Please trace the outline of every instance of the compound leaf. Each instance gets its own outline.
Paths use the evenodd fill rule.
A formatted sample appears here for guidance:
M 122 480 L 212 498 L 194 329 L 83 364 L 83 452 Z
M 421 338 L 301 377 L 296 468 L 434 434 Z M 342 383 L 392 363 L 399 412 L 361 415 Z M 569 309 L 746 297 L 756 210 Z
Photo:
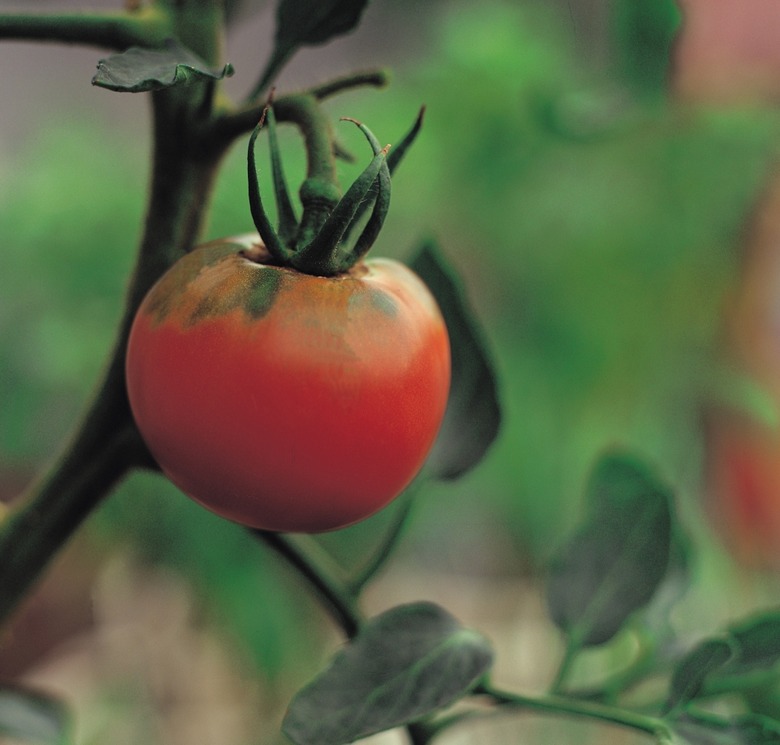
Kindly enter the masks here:
M 329 667 L 295 696 L 283 721 L 283 731 L 297 745 L 340 745 L 414 721 L 457 701 L 476 685 L 492 664 L 493 652 L 487 641 L 478 633 L 464 628 L 445 610 L 432 603 L 418 603 L 395 607 L 371 620 L 352 641 L 336 654 Z

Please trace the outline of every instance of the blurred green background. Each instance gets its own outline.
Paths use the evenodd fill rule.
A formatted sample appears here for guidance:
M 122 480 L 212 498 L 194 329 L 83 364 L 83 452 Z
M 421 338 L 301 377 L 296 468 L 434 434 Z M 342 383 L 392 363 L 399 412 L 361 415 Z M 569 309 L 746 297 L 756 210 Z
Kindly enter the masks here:
M 702 577 L 733 571 L 707 529 L 698 497 L 701 460 L 700 411 L 719 376 L 718 343 L 724 301 L 735 281 L 739 243 L 748 214 L 774 162 L 780 123 L 772 107 L 691 105 L 673 100 L 668 93 L 670 49 L 680 16 L 671 0 L 644 5 L 627 0 L 598 3 L 384 1 L 369 6 L 363 26 L 350 38 L 300 54 L 281 79 L 280 88 L 304 86 L 353 69 L 390 64 L 395 74 L 389 91 L 356 91 L 328 103 L 335 118 L 348 115 L 364 120 L 384 143 L 399 140 L 423 102 L 428 107 L 424 131 L 394 180 L 392 212 L 374 253 L 405 257 L 432 234 L 461 274 L 499 371 L 504 420 L 501 435 L 480 467 L 458 483 L 427 487 L 418 494 L 413 522 L 393 564 L 368 599 L 374 608 L 432 593 L 477 623 L 502 622 L 522 636 L 517 619 L 540 614 L 534 599 L 546 557 L 576 520 L 582 482 L 595 455 L 614 443 L 637 449 L 675 486 L 688 527 L 707 548 Z M 0 234 L 5 251 L 0 286 L 0 495 L 9 500 L 60 448 L 99 375 L 120 309 L 143 214 L 149 146 L 144 98 L 89 89 L 90 65 L 101 53 L 65 50 L 10 44 L 8 54 L 25 49 L 24 94 L 38 102 L 9 117 L 0 154 Z M 257 679 L 271 683 L 262 694 L 270 718 L 333 645 L 332 629 L 295 578 L 235 527 L 208 515 L 155 476 L 133 476 L 104 504 L 57 570 L 75 589 L 56 602 L 89 604 L 86 626 L 95 625 L 95 591 L 106 605 L 104 620 L 140 604 L 115 588 L 157 588 L 166 599 L 183 597 L 185 626 L 215 633 L 253 698 Z M 205 238 L 251 231 L 242 139 L 225 163 Z M 227 46 L 238 73 L 228 84 L 237 95 L 251 85 L 260 62 L 255 37 L 270 38 L 268 7 L 242 17 Z M 164 742 L 155 695 L 145 697 L 126 683 L 96 698 L 107 711 L 152 715 L 145 742 Z M 322 540 L 347 565 L 367 553 L 389 517 L 385 514 Z M 281 132 L 290 182 L 302 171 L 303 155 L 296 132 Z M 37 639 L 27 660 L 0 662 L 0 677 L 36 669 L 45 644 Z M 344 124 L 343 143 L 366 160 L 366 143 Z M 529 631 L 525 639 L 553 639 L 549 631 Z M 343 165 L 344 183 L 360 167 Z M 545 674 L 548 662 L 540 661 L 530 671 Z M 55 83 L 53 64 L 65 69 Z

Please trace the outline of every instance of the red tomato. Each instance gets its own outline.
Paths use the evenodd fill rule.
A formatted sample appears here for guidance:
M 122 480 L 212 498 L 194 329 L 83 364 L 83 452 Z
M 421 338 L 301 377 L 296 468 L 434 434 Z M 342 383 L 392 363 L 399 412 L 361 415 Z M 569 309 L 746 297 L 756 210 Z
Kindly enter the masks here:
M 706 433 L 706 473 L 707 505 L 716 527 L 733 556 L 743 565 L 751 568 L 772 569 L 780 568 L 780 435 L 768 427 L 747 416 L 717 410 L 708 417 Z
M 140 307 L 130 334 L 126 367 L 129 398 L 138 427 L 163 472 L 185 493 L 218 515 L 252 527 L 277 531 L 320 532 L 347 526 L 376 512 L 399 494 L 419 471 L 437 434 L 446 406 L 450 376 L 450 353 L 446 327 L 432 295 L 415 274 L 398 262 L 382 259 L 364 261 L 345 274 L 327 279 L 272 265 L 257 235 L 215 241 L 193 250 L 174 265 L 151 290 Z

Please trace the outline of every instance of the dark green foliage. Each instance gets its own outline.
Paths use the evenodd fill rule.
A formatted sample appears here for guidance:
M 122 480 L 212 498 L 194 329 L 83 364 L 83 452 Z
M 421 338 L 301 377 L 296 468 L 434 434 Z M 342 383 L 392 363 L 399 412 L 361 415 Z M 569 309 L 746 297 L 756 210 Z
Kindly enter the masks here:
M 419 719 L 453 703 L 470 691 L 490 668 L 493 658 L 491 647 L 482 636 L 463 627 L 443 609 L 430 602 L 395 607 L 370 621 L 353 641 L 340 651 L 326 670 L 297 694 L 291 704 L 283 725 L 284 733 L 297 745 L 339 745 Z
M 752 715 L 740 716 L 727 719 L 705 716 L 694 716 L 688 715 L 675 722 L 673 729 L 682 745 L 778 745 L 780 741 L 780 727 L 777 722 L 763 717 Z
M 482 333 L 456 274 L 434 242 L 430 241 L 423 244 L 411 260 L 410 266 L 423 280 L 435 296 L 446 322 L 450 338 L 452 365 L 452 381 L 445 418 L 434 448 L 427 462 L 428 473 L 439 479 L 455 479 L 465 474 L 481 460 L 499 432 L 501 420 L 496 378 L 492 361 Z
M 233 67 L 228 63 L 220 70 L 210 70 L 206 62 L 174 40 L 169 40 L 165 48 L 160 50 L 155 49 L 133 48 L 119 54 L 115 54 L 98 62 L 98 71 L 92 79 L 93 85 L 121 92 L 143 92 L 152 91 L 209 80 L 218 80 L 233 74 Z
M 334 37 L 348 33 L 356 27 L 369 0 L 325 0 L 315 3 L 304 0 L 280 0 L 277 9 L 277 24 L 275 39 L 278 54 L 306 45 L 322 44 Z
M 672 45 L 680 23 L 680 10 L 675 0 L 657 0 L 647 3 L 630 0 L 618 0 L 611 4 L 615 34 L 619 72 L 635 91 L 646 93 L 663 91 L 668 80 Z
M 669 562 L 672 526 L 671 491 L 643 464 L 629 454 L 617 452 L 604 455 L 596 465 L 586 489 L 585 517 L 578 529 L 552 561 L 547 588 L 548 602 L 553 619 L 578 646 L 600 644 L 612 638 L 632 614 L 649 603 L 665 576 Z
M 763 687 L 773 687 L 779 678 L 776 667 L 780 661 L 780 612 L 762 612 L 731 626 L 721 635 L 703 640 L 678 662 L 672 678 L 667 709 L 675 709 L 700 696 L 727 691 L 732 688 L 741 690 L 747 688 L 754 694 Z
M 670 711 L 697 697 L 703 690 L 707 677 L 721 668 L 735 655 L 735 644 L 727 637 L 709 639 L 696 646 L 678 664 L 672 678 L 669 698 L 665 708 Z

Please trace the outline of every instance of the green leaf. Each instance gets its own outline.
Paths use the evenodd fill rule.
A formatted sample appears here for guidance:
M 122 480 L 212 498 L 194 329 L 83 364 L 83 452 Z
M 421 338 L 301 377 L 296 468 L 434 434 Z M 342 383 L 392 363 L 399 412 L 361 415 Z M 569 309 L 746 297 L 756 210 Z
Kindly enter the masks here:
M 210 70 L 206 62 L 174 40 L 169 40 L 164 49 L 149 49 L 132 47 L 124 52 L 99 60 L 97 67 L 98 71 L 92 79 L 92 84 L 101 87 L 120 92 L 142 92 L 151 91 L 208 80 L 218 80 L 233 74 L 233 67 L 228 63 L 220 70 Z
M 579 645 L 593 645 L 606 642 L 618 632 L 631 614 L 647 605 L 664 579 L 670 559 L 672 527 L 672 494 L 646 466 L 627 453 L 613 452 L 601 458 L 591 475 L 586 491 L 586 516 L 580 527 L 552 561 L 547 588 L 550 611 L 554 622 Z
M 249 97 L 257 97 L 265 90 L 282 67 L 301 46 L 322 44 L 336 36 L 348 33 L 356 27 L 369 0 L 319 0 L 315 3 L 308 0 L 280 0 L 277 7 L 275 41 L 273 52 L 259 81 Z
M 670 614 L 673 607 L 688 591 L 692 582 L 691 564 L 693 549 L 690 538 L 679 523 L 674 522 L 672 528 L 669 563 L 664 577 L 648 606 L 642 611 L 642 624 L 658 639 L 664 636 L 673 637 L 675 633 L 670 622 Z
M 757 715 L 745 715 L 727 719 L 711 716 L 686 714 L 672 722 L 672 730 L 676 738 L 675 742 L 681 745 L 780 745 L 780 723 L 768 718 Z
M 452 365 L 452 380 L 445 417 L 436 442 L 426 464 L 429 473 L 439 479 L 457 479 L 477 465 L 497 436 L 502 421 L 495 372 L 482 331 L 453 268 L 448 264 L 438 246 L 432 241 L 427 241 L 410 261 L 410 266 L 424 281 L 435 297 L 445 319 L 450 338 Z
M 611 7 L 614 40 L 617 47 L 615 55 L 622 74 L 626 81 L 641 91 L 649 92 L 659 92 L 667 89 L 672 46 L 680 24 L 680 7 L 674 0 L 658 0 L 652 3 L 638 3 L 633 0 L 617 0 Z
M 2 686 L 0 690 L 0 734 L 22 742 L 38 745 L 61 745 L 67 741 L 68 719 L 67 711 L 61 703 L 49 697 L 14 687 Z
M 692 649 L 678 664 L 673 674 L 670 686 L 670 693 L 665 708 L 667 712 L 677 708 L 694 699 L 702 692 L 706 679 L 730 660 L 735 653 L 735 644 L 727 637 L 707 639 Z
M 277 10 L 277 22 L 275 40 L 278 49 L 296 49 L 301 46 L 322 44 L 334 37 L 348 33 L 356 27 L 369 0 L 319 0 L 315 4 L 308 0 L 280 0 Z
M 336 655 L 328 668 L 294 697 L 283 723 L 283 732 L 297 745 L 340 745 L 414 721 L 457 701 L 476 685 L 493 663 L 493 653 L 487 641 L 476 632 L 465 629 L 443 609 L 431 603 L 420 603 L 395 607 L 371 620 L 356 637 Z
M 741 675 L 759 671 L 766 671 L 774 667 L 780 660 L 780 612 L 774 611 L 761 613 L 729 628 L 729 634 L 736 644 L 737 652 L 734 658 L 727 667 L 725 672 L 731 675 Z

